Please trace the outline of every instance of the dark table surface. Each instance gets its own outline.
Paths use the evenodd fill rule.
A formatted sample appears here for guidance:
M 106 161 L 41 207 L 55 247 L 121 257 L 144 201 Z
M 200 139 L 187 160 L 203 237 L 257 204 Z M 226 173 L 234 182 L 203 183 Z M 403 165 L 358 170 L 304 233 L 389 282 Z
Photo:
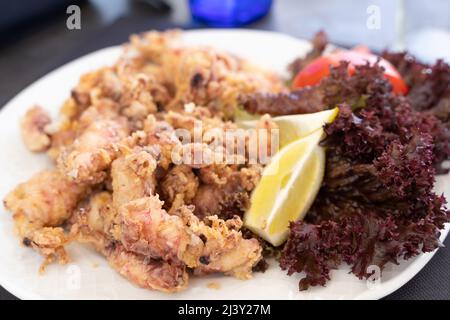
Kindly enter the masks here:
M 42 16 L 3 35 L 0 47 L 0 66 L 2 81 L 0 81 L 0 106 L 2 106 L 26 86 L 59 66 L 82 55 L 100 48 L 125 42 L 129 34 L 151 29 L 184 28 L 201 28 L 206 26 L 191 21 L 185 1 L 174 0 L 168 1 L 172 6 L 172 10 L 167 13 L 157 12 L 139 1 L 125 0 L 92 0 L 81 2 L 81 30 L 68 30 L 66 26 L 67 15 L 64 8 L 46 16 Z M 397 39 L 394 32 L 385 31 L 395 29 L 395 1 L 380 0 L 376 1 L 338 1 L 276 0 L 271 13 L 263 19 L 251 24 L 248 28 L 280 31 L 297 37 L 310 38 L 318 29 L 324 29 L 329 35 L 332 41 L 341 45 L 349 46 L 359 43 L 365 43 L 375 50 L 394 45 Z M 440 249 L 429 263 L 409 282 L 385 299 L 450 299 L 450 237 L 445 242 L 446 247 Z M 411 18 L 406 23 L 406 32 L 412 32 L 425 26 L 432 20 L 434 26 L 450 30 L 450 22 L 446 14 L 441 14 L 432 11 L 450 12 L 449 1 L 440 0 L 422 1 L 410 0 L 407 9 L 407 16 Z M 383 27 L 379 30 L 371 30 L 366 27 L 367 7 L 372 4 L 376 4 L 382 9 Z M 0 286 L 0 299 L 17 299 Z

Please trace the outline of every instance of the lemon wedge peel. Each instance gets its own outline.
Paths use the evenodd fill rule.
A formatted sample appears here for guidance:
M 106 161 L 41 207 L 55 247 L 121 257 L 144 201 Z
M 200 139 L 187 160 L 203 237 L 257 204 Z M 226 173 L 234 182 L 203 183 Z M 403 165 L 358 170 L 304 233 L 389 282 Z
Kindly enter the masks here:
M 277 153 L 265 169 L 262 177 L 251 198 L 251 206 L 244 216 L 244 222 L 245 226 L 275 246 L 281 245 L 287 239 L 289 222 L 302 219 L 311 206 L 319 189 L 323 178 L 325 166 L 325 150 L 319 144 L 325 134 L 321 127 L 309 135 L 288 144 Z

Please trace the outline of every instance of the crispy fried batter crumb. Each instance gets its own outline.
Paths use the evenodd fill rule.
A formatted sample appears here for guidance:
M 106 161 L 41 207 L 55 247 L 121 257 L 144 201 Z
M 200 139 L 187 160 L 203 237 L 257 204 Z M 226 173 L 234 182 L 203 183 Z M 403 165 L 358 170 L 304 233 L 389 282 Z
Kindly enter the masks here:
M 211 282 L 207 284 L 207 287 L 210 289 L 219 290 L 220 288 L 220 284 L 217 282 Z

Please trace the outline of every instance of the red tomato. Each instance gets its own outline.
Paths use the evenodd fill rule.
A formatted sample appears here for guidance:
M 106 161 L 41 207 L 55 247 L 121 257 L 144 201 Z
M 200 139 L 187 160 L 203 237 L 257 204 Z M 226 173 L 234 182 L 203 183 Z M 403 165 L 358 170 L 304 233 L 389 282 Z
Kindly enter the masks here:
M 345 61 L 349 62 L 348 71 L 351 76 L 355 70 L 355 66 L 364 64 L 368 62 L 372 65 L 378 62 L 385 70 L 385 77 L 391 82 L 394 92 L 405 95 L 407 93 L 408 89 L 400 74 L 390 62 L 375 55 L 370 53 L 367 47 L 363 46 L 359 46 L 351 50 L 341 50 L 315 59 L 299 72 L 294 79 L 292 86 L 294 88 L 300 88 L 317 84 L 330 73 L 330 66 L 337 66 L 341 61 Z
M 333 60 L 326 56 L 322 56 L 317 58 L 312 61 L 299 72 L 294 79 L 293 84 L 292 83 L 293 88 L 301 88 L 306 86 L 310 86 L 318 84 L 323 78 L 329 75 L 330 71 L 330 65 L 334 66 L 338 65 L 338 62 Z

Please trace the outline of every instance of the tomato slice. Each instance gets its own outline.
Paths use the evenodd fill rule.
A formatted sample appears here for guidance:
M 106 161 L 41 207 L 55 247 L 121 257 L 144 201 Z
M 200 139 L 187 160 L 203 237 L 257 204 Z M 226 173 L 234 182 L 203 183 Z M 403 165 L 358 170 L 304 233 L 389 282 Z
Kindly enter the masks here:
M 379 57 L 371 53 L 366 46 L 359 46 L 351 50 L 340 50 L 327 55 L 316 58 L 298 73 L 294 79 L 292 86 L 294 88 L 301 88 L 307 86 L 317 85 L 323 78 L 329 75 L 330 71 L 330 66 L 337 66 L 341 61 L 345 61 L 349 62 L 348 72 L 351 76 L 354 72 L 355 66 L 369 63 L 371 66 L 378 62 L 385 70 L 384 75 L 391 83 L 393 87 L 393 92 L 404 95 L 409 91 L 400 74 L 392 64 L 386 60 Z
M 293 81 L 293 88 L 301 88 L 307 86 L 312 86 L 318 84 L 322 79 L 330 74 L 330 65 L 334 66 L 338 65 L 339 61 L 334 61 L 329 57 L 323 56 L 315 59 L 302 69 L 296 76 Z
M 400 94 L 405 95 L 407 94 L 409 89 L 404 81 L 400 76 L 389 74 L 385 72 L 385 76 L 391 83 L 393 87 L 393 92 L 396 93 Z

